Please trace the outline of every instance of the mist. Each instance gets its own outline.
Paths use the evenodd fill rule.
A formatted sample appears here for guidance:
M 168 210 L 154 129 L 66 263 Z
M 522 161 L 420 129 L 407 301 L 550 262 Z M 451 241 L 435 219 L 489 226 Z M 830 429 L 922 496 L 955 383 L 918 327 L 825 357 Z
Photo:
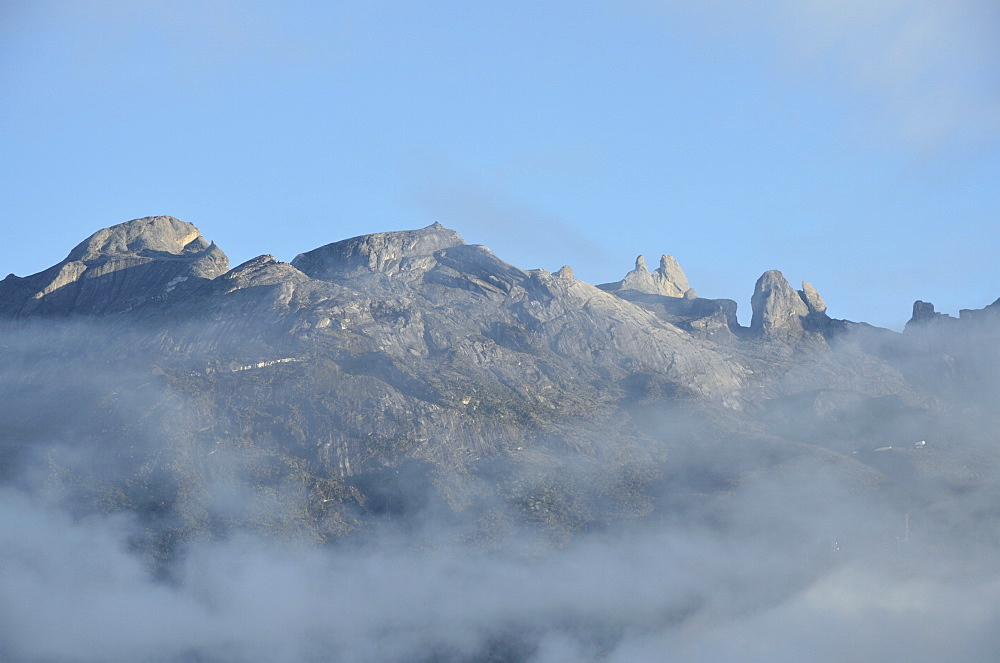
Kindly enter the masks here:
M 803 660 L 907 656 L 913 660 L 991 660 L 999 644 L 994 630 L 1000 598 L 995 546 L 924 540 L 914 517 L 909 541 L 903 541 L 903 518 L 844 488 L 813 476 L 811 481 L 750 483 L 698 517 L 584 535 L 565 547 L 538 552 L 483 553 L 455 543 L 454 531 L 428 523 L 416 533 L 388 527 L 359 541 L 327 546 L 234 533 L 221 540 L 196 540 L 186 544 L 166 579 L 156 577 L 129 543 L 137 524 L 125 516 L 92 515 L 75 518 L 50 503 L 7 488 L 1 495 L 2 654 L 6 661 L 358 661 Z
M 992 424 L 997 382 L 986 369 L 965 380 L 961 365 L 981 365 L 990 355 L 979 331 L 966 339 L 943 328 L 899 338 L 856 331 L 832 343 L 842 356 L 892 340 L 892 369 L 930 388 L 935 407 L 924 411 L 904 399 L 803 400 L 775 398 L 750 424 L 727 422 L 724 414 L 635 392 L 615 421 L 586 438 L 578 421 L 557 422 L 566 435 L 515 442 L 505 453 L 486 454 L 483 439 L 468 440 L 459 469 L 416 457 L 331 473 L 310 460 L 303 442 L 289 419 L 285 429 L 256 429 L 205 397 L 207 380 L 215 391 L 254 372 L 263 375 L 222 394 L 226 402 L 294 403 L 300 380 L 315 380 L 301 361 L 243 370 L 253 353 L 276 348 L 252 329 L 227 334 L 223 353 L 213 324 L 181 320 L 163 328 L 70 320 L 7 324 L 2 332 L 3 485 L 0 492 L 0 658 L 6 661 L 126 662 L 493 661 L 821 661 L 877 659 L 992 661 L 1000 650 L 995 625 L 1000 614 L 1000 479 Z M 947 343 L 951 379 L 939 381 L 941 344 Z M 186 348 L 175 366 L 165 362 L 178 347 Z M 358 377 L 340 373 L 338 390 Z M 370 426 L 383 425 L 372 410 Z

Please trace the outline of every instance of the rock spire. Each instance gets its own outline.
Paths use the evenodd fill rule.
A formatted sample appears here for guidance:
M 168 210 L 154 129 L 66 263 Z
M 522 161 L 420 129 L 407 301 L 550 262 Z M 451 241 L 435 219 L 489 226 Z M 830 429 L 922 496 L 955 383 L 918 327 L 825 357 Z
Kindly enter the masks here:
M 811 283 L 803 282 L 801 290 L 794 290 L 779 270 L 768 270 L 757 280 L 751 302 L 752 312 L 751 331 L 758 335 L 771 337 L 778 336 L 799 336 L 808 331 L 821 331 L 831 322 L 826 313 L 826 304 Z
M 661 257 L 659 266 L 654 272 L 650 273 L 643 255 L 639 255 L 636 259 L 634 269 L 627 274 L 621 282 L 605 284 L 598 286 L 607 291 L 633 291 L 646 294 L 651 294 L 679 298 L 687 296 L 692 299 L 694 295 L 686 295 L 691 290 L 686 276 L 676 259 L 668 254 Z

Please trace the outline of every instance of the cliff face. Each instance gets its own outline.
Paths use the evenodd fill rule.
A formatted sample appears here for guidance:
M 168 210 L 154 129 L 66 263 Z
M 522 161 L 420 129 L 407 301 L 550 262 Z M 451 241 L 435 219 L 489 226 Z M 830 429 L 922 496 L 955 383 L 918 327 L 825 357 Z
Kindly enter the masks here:
M 124 495 L 143 473 L 168 476 L 170 512 L 197 532 L 214 527 L 208 487 L 220 480 L 244 482 L 251 493 L 292 485 L 298 496 L 282 516 L 321 537 L 340 536 L 377 511 L 385 473 L 418 464 L 432 492 L 458 513 L 496 502 L 526 505 L 524 475 L 547 477 L 568 462 L 598 464 L 608 476 L 647 477 L 583 513 L 548 511 L 545 527 L 561 536 L 610 516 L 610 507 L 648 513 L 655 477 L 675 476 L 692 446 L 712 450 L 712 469 L 701 471 L 709 494 L 750 473 L 769 471 L 793 459 L 834 463 L 851 480 L 873 485 L 938 470 L 874 466 L 851 452 L 922 434 L 951 416 L 944 393 L 927 376 L 943 369 L 937 354 L 918 349 L 911 328 L 904 335 L 828 318 L 824 301 L 808 282 L 796 292 L 778 271 L 766 272 L 755 286 L 751 327 L 737 324 L 735 301 L 698 298 L 676 261 L 666 255 L 653 275 L 641 260 L 623 282 L 597 287 L 574 278 L 572 269 L 523 271 L 438 224 L 417 230 L 364 235 L 305 252 L 288 264 L 265 255 L 228 270 L 226 256 L 193 226 L 169 217 L 148 217 L 99 231 L 73 249 L 64 261 L 36 275 L 0 281 L 0 386 L 8 402 L 22 405 L 5 420 L 5 463 L 45 440 L 73 438 L 76 445 L 127 460 L 113 484 Z M 136 445 L 136 436 L 157 438 L 159 445 Z M 77 485 L 98 485 L 92 476 Z

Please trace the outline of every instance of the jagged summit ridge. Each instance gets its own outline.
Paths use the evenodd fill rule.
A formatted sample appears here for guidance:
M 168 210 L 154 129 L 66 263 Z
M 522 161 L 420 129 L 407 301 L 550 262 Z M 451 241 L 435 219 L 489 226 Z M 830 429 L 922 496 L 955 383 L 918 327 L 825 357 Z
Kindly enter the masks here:
M 122 283 L 150 297 L 101 319 L 0 319 L 0 467 L 8 499 L 8 512 L 17 515 L 11 577 L 34 593 L 69 584 L 68 598 L 93 587 L 91 568 L 122 568 L 96 593 L 154 606 L 156 623 L 163 591 L 178 599 L 166 607 L 201 619 L 203 598 L 223 609 L 208 626 L 241 620 L 225 612 L 231 594 L 204 594 L 221 568 L 241 599 L 247 584 L 316 585 L 315 619 L 290 627 L 288 641 L 203 636 L 205 628 L 187 629 L 196 640 L 134 659 L 241 659 L 258 649 L 262 660 L 327 651 L 397 660 L 514 660 L 542 650 L 553 632 L 579 659 L 637 650 L 619 634 L 663 622 L 674 640 L 723 612 L 724 624 L 802 603 L 802 590 L 842 585 L 844 568 L 866 574 L 865 560 L 912 585 L 914 567 L 930 569 L 923 582 L 950 609 L 979 578 L 968 574 L 966 560 L 985 560 L 992 586 L 1000 531 L 993 508 L 1000 489 L 995 397 L 1000 391 L 1000 302 L 964 320 L 898 332 L 836 322 L 818 330 L 826 305 L 808 282 L 795 292 L 779 272 L 767 272 L 758 284 L 759 327 L 796 333 L 755 335 L 735 324 L 735 301 L 599 289 L 563 270 L 522 270 L 438 227 L 354 238 L 302 265 L 319 279 L 267 254 L 248 260 L 209 281 L 160 279 L 213 253 L 185 226 L 166 221 L 98 232 L 67 262 L 85 274 L 50 294 L 48 314 L 86 313 L 94 294 L 112 295 Z M 308 635 L 330 623 L 329 614 L 367 611 L 363 590 L 326 604 L 322 599 L 369 570 L 393 563 L 392 583 L 438 569 L 482 586 L 480 593 L 439 612 L 446 637 L 408 638 L 424 622 L 407 617 L 320 642 Z M 634 564 L 650 557 L 633 577 L 644 583 L 672 564 L 680 570 L 636 610 L 605 610 L 619 598 L 603 592 L 609 563 Z M 513 575 L 536 582 L 543 611 L 513 608 L 498 616 L 491 599 Z M 441 595 L 439 577 L 433 574 L 396 614 Z M 14 277 L 0 285 L 0 303 L 17 293 L 45 283 Z M 486 601 L 484 618 L 467 621 L 468 606 Z M 597 593 L 576 587 L 583 576 L 596 578 Z M 41 527 L 47 531 L 19 548 L 19 540 Z M 73 566 L 80 541 L 88 545 L 81 565 Z M 43 556 L 42 575 L 23 561 Z M 945 577 L 963 581 L 954 591 L 940 584 Z M 373 645 L 372 632 L 391 634 Z
M 0 283 L 0 317 L 14 318 L 55 315 L 103 315 L 119 313 L 163 301 L 180 302 L 196 292 L 223 293 L 281 284 L 285 292 L 315 290 L 317 282 L 346 284 L 364 278 L 387 285 L 391 282 L 459 287 L 482 292 L 509 293 L 526 280 L 530 274 L 504 262 L 485 247 L 466 244 L 459 233 L 437 222 L 421 229 L 373 233 L 342 240 L 302 253 L 288 264 L 263 255 L 229 271 L 227 256 L 212 242 L 206 240 L 196 226 L 170 216 L 146 216 L 99 230 L 74 247 L 63 261 L 27 278 L 10 275 Z M 827 337 L 855 323 L 828 318 L 826 303 L 811 283 L 803 281 L 801 290 L 793 290 L 779 270 L 766 271 L 757 282 L 752 300 L 753 318 L 749 328 L 740 326 L 736 319 L 736 302 L 728 299 L 699 299 L 675 257 L 663 254 L 656 270 L 650 272 L 643 255 L 637 257 L 634 268 L 621 281 L 596 287 L 655 314 L 657 318 L 693 335 L 726 345 L 748 336 L 793 342 L 797 339 Z M 930 320 L 955 320 L 934 311 L 932 304 L 917 301 L 910 326 Z M 566 265 L 552 275 L 564 281 L 574 281 L 573 270 Z M 979 311 L 962 311 L 962 318 L 978 315 Z M 208 289 L 200 287 L 215 279 L 215 284 Z
M 694 293 L 688 294 L 691 290 L 686 276 L 676 259 L 672 256 L 665 254 L 661 256 L 659 267 L 652 274 L 648 269 L 644 255 L 639 255 L 636 259 L 634 269 L 627 274 L 622 281 L 599 285 L 600 288 L 610 292 L 628 291 L 679 298 L 684 297 L 694 298 Z
M 934 303 L 917 300 L 913 305 L 911 318 L 904 327 L 908 331 L 942 324 L 949 325 L 960 322 L 990 322 L 1000 318 L 1000 298 L 981 309 L 960 309 L 958 318 L 936 311 Z
M 228 390 L 230 366 L 280 370 L 252 375 L 254 380 L 296 387 L 312 405 L 290 429 L 323 471 L 346 478 L 373 460 L 395 462 L 405 456 L 446 465 L 466 463 L 465 448 L 485 457 L 504 453 L 503 439 L 527 443 L 534 436 L 555 436 L 583 449 L 611 451 L 607 436 L 588 437 L 590 428 L 602 430 L 596 417 L 619 417 L 618 403 L 676 403 L 733 413 L 754 411 L 767 402 L 836 385 L 866 398 L 894 392 L 910 398 L 902 377 L 876 357 L 845 359 L 831 339 L 854 323 L 828 319 L 824 300 L 809 282 L 796 291 L 778 270 L 767 271 L 756 284 L 752 328 L 738 326 L 735 301 L 695 297 L 682 271 L 668 255 L 653 274 L 640 255 L 633 274 L 609 291 L 574 278 L 571 271 L 521 270 L 437 223 L 422 229 L 361 235 L 302 253 L 291 265 L 264 254 L 227 271 L 224 255 L 191 225 L 169 217 L 148 217 L 99 231 L 75 248 L 66 261 L 30 278 L 11 277 L 0 283 L 0 318 L 81 314 L 115 314 L 121 329 L 135 329 L 183 375 L 209 376 Z M 280 407 L 262 414 L 261 430 L 270 431 Z M 648 293 L 630 285 L 653 285 Z M 668 281 L 674 294 L 662 294 Z M 878 343 L 898 341 L 879 336 Z

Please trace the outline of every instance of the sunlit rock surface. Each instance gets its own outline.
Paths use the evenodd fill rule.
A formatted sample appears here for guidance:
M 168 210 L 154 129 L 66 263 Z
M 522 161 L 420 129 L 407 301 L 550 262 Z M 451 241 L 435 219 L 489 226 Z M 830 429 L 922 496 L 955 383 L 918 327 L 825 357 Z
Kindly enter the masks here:
M 74 248 L 62 262 L 42 272 L 23 278 L 10 275 L 0 283 L 0 314 L 11 316 L 92 314 L 101 315 L 125 311 L 151 303 L 181 297 L 203 283 L 225 273 L 228 268 L 228 259 L 218 247 L 204 239 L 193 225 L 167 216 L 138 219 L 100 230 Z
M 684 297 L 691 290 L 686 276 L 676 259 L 672 256 L 666 255 L 661 256 L 660 265 L 654 272 L 650 273 L 643 256 L 639 255 L 636 260 L 634 269 L 626 275 L 624 279 L 619 282 L 599 285 L 599 287 L 610 292 L 624 292 L 633 291 L 637 293 L 660 295 L 670 297 Z

